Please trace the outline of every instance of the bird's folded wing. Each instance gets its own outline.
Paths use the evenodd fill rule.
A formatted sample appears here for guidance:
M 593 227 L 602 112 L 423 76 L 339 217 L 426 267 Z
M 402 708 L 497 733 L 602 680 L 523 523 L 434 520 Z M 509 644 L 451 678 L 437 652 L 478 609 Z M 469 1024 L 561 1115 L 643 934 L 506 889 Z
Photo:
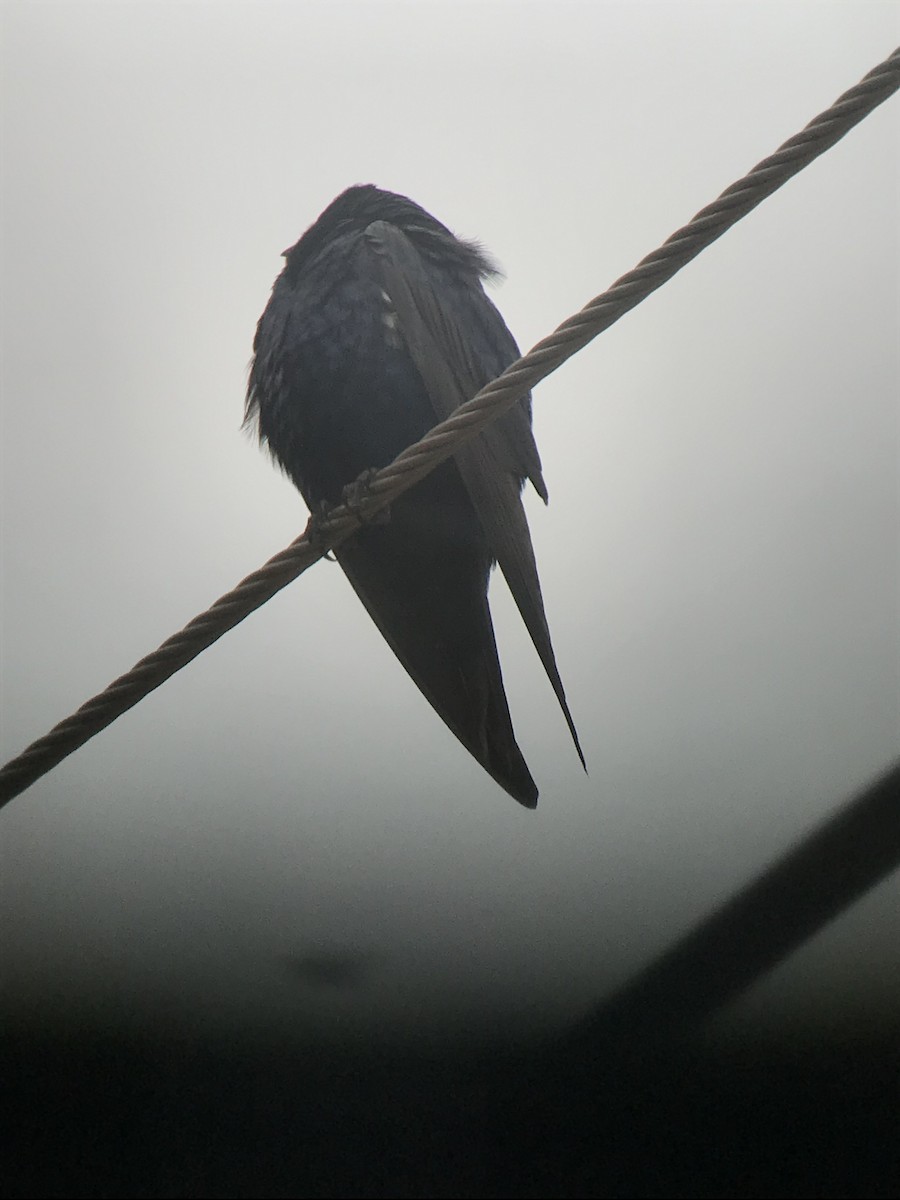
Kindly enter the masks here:
M 561 707 L 581 762 L 585 761 L 554 656 L 529 529 L 521 500 L 518 476 L 529 476 L 546 500 L 526 409 L 516 406 L 509 419 L 501 418 L 455 452 L 454 458 L 493 553 L 505 577 Z M 366 240 L 378 267 L 383 288 L 397 314 L 399 329 L 430 397 L 436 420 L 442 420 L 489 382 L 453 312 L 434 289 L 429 268 L 407 237 L 395 227 L 377 220 L 366 229 Z

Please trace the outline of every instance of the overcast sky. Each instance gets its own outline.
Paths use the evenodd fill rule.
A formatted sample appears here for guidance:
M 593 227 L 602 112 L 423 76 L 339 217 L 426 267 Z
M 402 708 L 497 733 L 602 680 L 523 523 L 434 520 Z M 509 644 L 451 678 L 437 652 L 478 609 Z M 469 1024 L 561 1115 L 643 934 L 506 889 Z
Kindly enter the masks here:
M 491 593 L 515 733 L 542 794 L 536 814 L 521 809 L 470 758 L 408 681 L 336 566 L 322 562 L 1 813 L 4 1011 L 82 1014 L 110 1023 L 148 1019 L 331 1034 L 376 1028 L 403 1037 L 446 1027 L 465 1032 L 489 1015 L 510 1029 L 569 1021 L 634 971 L 895 757 L 900 739 L 900 570 L 898 566 L 898 101 L 896 97 L 536 391 L 534 423 L 552 503 L 527 502 L 555 650 L 590 769 L 583 775 L 551 691 L 500 578 Z M 3 269 L 2 754 L 10 758 L 302 531 L 303 501 L 239 427 L 253 332 L 286 248 L 346 185 L 367 181 L 411 196 L 461 235 L 482 239 L 507 273 L 494 298 L 524 349 L 547 333 L 883 60 L 900 40 L 896 3 L 571 3 L 2 3 Z M 875 1015 L 898 1001 L 897 879 L 887 881 L 740 1002 L 750 1017 Z M 358 968 L 343 988 L 315 966 L 338 959 Z

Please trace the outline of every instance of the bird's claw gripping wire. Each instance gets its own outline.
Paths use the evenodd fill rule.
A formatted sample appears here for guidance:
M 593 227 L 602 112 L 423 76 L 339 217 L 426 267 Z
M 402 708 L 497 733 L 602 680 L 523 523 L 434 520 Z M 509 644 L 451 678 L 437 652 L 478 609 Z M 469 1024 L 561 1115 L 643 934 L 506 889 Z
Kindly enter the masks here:
M 320 550 L 327 541 L 324 529 L 333 507 L 323 501 L 312 509 L 305 529 L 304 534 L 310 545 Z M 323 555 L 324 559 L 330 562 L 337 561 L 332 551 L 328 548 Z
M 371 484 L 379 473 L 376 468 L 367 468 L 356 479 L 344 487 L 342 494 L 342 502 L 345 506 L 356 518 L 361 525 L 377 524 L 385 524 L 389 522 L 390 518 L 389 508 L 384 508 L 373 514 L 369 515 L 366 510 L 367 503 L 371 496 Z
M 370 515 L 365 511 L 371 495 L 370 489 L 372 481 L 379 473 L 376 468 L 368 468 L 361 473 L 356 480 L 345 486 L 342 492 L 341 503 L 355 518 L 360 526 L 386 524 L 390 519 L 390 511 L 388 507 Z M 312 546 L 321 549 L 327 542 L 326 526 L 336 506 L 322 501 L 311 510 L 305 531 L 305 536 Z M 326 550 L 323 557 L 332 562 L 338 561 L 330 550 Z

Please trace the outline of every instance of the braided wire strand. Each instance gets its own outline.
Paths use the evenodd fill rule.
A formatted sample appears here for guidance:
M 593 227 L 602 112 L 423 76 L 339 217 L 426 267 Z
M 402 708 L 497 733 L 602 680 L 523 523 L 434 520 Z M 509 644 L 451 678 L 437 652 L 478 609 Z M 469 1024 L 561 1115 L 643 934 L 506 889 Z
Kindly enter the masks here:
M 842 138 L 847 132 L 900 88 L 900 52 L 899 48 L 805 127 L 702 210 L 634 268 L 563 323 L 451 415 L 371 477 L 362 500 L 338 506 L 308 525 L 304 533 L 153 651 L 0 769 L 0 808 L 172 676 L 358 528 L 451 455 L 462 444 L 511 407 L 575 353 L 637 305 L 789 179 Z

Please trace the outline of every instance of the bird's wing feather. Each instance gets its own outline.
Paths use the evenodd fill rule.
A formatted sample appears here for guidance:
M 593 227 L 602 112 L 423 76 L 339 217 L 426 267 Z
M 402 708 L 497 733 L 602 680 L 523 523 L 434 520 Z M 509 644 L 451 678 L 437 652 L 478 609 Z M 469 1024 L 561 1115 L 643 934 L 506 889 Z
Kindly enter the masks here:
M 581 762 L 585 762 L 553 652 L 528 525 L 520 495 L 520 475 L 528 475 L 546 498 L 536 450 L 531 436 L 527 409 L 514 409 L 504 427 L 502 418 L 454 453 L 455 461 L 494 555 L 506 579 L 563 712 Z M 396 227 L 378 220 L 366 229 L 366 241 L 376 262 L 382 285 L 396 312 L 402 336 L 425 385 L 438 421 L 443 420 L 488 382 L 448 304 L 435 290 L 429 272 L 411 241 Z M 525 425 L 525 437 L 518 422 Z

